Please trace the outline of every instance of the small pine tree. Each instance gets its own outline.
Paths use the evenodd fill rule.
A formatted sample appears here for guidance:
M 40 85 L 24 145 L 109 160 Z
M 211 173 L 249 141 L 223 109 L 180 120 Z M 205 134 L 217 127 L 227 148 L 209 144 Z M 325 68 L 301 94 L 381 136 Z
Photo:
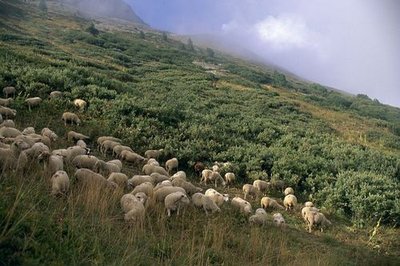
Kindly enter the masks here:
M 95 28 L 95 27 L 94 23 L 92 23 L 87 27 L 86 31 L 90 33 L 95 36 L 99 34 L 99 30 Z
M 139 36 L 141 39 L 145 39 L 145 35 L 143 31 L 141 31 L 139 32 Z
M 46 0 L 40 0 L 39 4 L 38 6 L 41 11 L 42 9 L 42 11 L 47 13 L 48 7 L 47 9 L 47 4 Z
M 188 50 L 190 51 L 194 51 L 194 48 L 193 43 L 191 39 L 192 38 L 189 38 L 187 44 Z

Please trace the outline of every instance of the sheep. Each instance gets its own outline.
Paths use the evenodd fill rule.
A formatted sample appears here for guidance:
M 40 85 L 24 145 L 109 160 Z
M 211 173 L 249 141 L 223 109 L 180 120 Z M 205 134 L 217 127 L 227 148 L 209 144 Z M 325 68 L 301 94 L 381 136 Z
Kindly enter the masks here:
M 268 216 L 264 209 L 260 208 L 258 208 L 255 212 L 255 214 L 249 217 L 249 223 L 255 225 L 267 225 L 268 223 Z
M 60 91 L 52 91 L 51 93 L 50 91 L 49 98 L 52 99 L 61 98 L 63 97 L 63 93 Z
M 97 160 L 93 167 L 93 169 L 94 171 L 102 174 L 107 176 L 108 175 L 112 173 L 116 173 L 121 172 L 121 169 L 117 164 L 106 162 L 102 160 Z
M 146 159 L 140 155 L 134 152 L 131 152 L 127 150 L 123 150 L 120 155 L 120 159 L 126 162 L 131 163 L 136 165 L 140 165 L 146 162 Z
M 82 111 L 86 108 L 87 104 L 87 102 L 81 99 L 75 99 L 73 102 L 74 106 L 78 108 L 81 112 Z
M 164 149 L 161 149 L 157 150 L 147 150 L 145 153 L 145 157 L 148 159 L 152 158 L 157 160 L 160 156 L 163 153 Z
M 79 139 L 76 143 L 76 146 L 78 146 L 85 149 L 87 148 L 87 144 L 83 140 Z
M 25 101 L 25 102 L 28 106 L 28 107 L 30 111 L 32 107 L 34 107 L 39 106 L 42 101 L 43 100 L 39 97 L 33 97 L 31 98 L 27 98 Z
M 64 170 L 63 158 L 62 156 L 54 155 L 48 152 L 44 152 L 40 155 L 39 156 L 39 160 L 43 160 L 44 162 L 44 166 L 45 172 L 49 173 L 49 176 L 53 175 L 55 173 L 60 170 Z
M 128 188 L 134 188 L 139 185 L 145 182 L 149 182 L 153 184 L 154 184 L 154 178 L 152 176 L 148 175 L 134 175 L 133 177 L 128 180 Z
M 286 209 L 286 210 L 290 210 L 295 208 L 297 204 L 297 200 L 296 196 L 295 196 L 291 194 L 290 194 L 286 196 L 285 197 L 283 203 Z
M 107 179 L 109 182 L 113 182 L 118 185 L 118 186 L 122 188 L 126 188 L 128 185 L 128 178 L 126 174 L 120 173 L 116 173 L 114 172 L 110 174 Z
M 165 180 L 159 183 L 154 187 L 153 192 L 154 192 L 163 187 L 167 187 L 168 186 L 172 187 L 173 185 L 171 181 L 169 180 Z
M 310 201 L 308 201 L 304 203 L 304 206 L 307 207 L 314 207 L 314 204 Z
M 259 194 L 259 190 L 254 186 L 250 184 L 245 184 L 245 186 L 244 184 L 242 188 L 244 195 L 244 199 L 247 199 L 248 196 L 251 195 L 256 198 L 258 198 Z
M 120 145 L 115 145 L 112 150 L 112 153 L 114 157 L 119 158 L 122 151 L 126 150 L 132 152 L 134 151 L 128 146 L 121 145 L 119 144 Z
M 111 182 L 106 179 L 101 175 L 92 171 L 92 170 L 84 168 L 80 168 L 82 169 L 77 169 L 74 175 L 77 181 L 87 186 L 94 186 L 107 188 L 111 188 L 115 189 L 117 185 L 113 182 Z
M 153 191 L 154 187 L 152 183 L 150 182 L 145 182 L 138 185 L 132 190 L 131 194 L 135 194 L 134 195 L 140 192 L 145 193 L 150 199 L 153 195 Z
M 196 162 L 193 167 L 195 172 L 198 176 L 202 174 L 201 173 L 205 168 L 205 167 L 204 163 L 200 162 Z
M 165 169 L 167 170 L 168 174 L 171 174 L 173 170 L 177 170 L 178 168 L 178 160 L 177 158 L 174 158 L 167 160 L 165 164 Z
M 172 175 L 170 179 L 173 180 L 176 178 L 182 179 L 186 181 L 187 180 L 187 176 L 185 172 L 183 171 L 179 171 L 177 172 L 173 175 Z
M 35 159 L 38 159 L 41 154 L 46 153 L 50 153 L 49 147 L 39 141 L 38 143 L 36 143 L 31 147 L 25 150 L 24 150 L 19 154 L 17 162 L 17 168 L 16 170 L 20 173 L 22 173 L 28 165 L 29 162 Z
M 53 150 L 52 153 L 51 151 L 52 155 L 56 155 L 61 156 L 64 158 L 66 158 L 67 154 L 67 149 L 55 149 L 57 150 Z
M 262 193 L 266 192 L 270 187 L 270 183 L 266 181 L 262 180 L 256 180 L 253 182 L 253 186 L 258 189 L 259 192 Z
M 80 133 L 73 131 L 69 131 L 67 134 L 67 140 L 69 141 L 86 140 L 90 139 L 90 137 Z
M 15 87 L 11 86 L 9 86 L 4 88 L 3 89 L 3 93 L 5 96 L 5 98 L 8 98 L 9 96 L 10 95 L 12 94 L 14 98 L 15 96 L 16 91 Z
M 281 227 L 285 227 L 286 225 L 285 219 L 284 218 L 281 213 L 277 213 L 273 214 L 273 221 L 276 226 Z
M 145 210 L 144 203 L 138 199 L 135 195 L 130 194 L 126 194 L 121 197 L 120 203 L 123 210 L 125 214 L 124 216 L 124 220 L 127 221 L 142 224 L 145 216 Z
M 53 174 L 51 178 L 52 188 L 51 194 L 55 196 L 56 195 L 60 195 L 58 194 L 64 195 L 68 192 L 69 188 L 70 182 L 68 175 L 65 171 L 61 170 L 58 170 Z
M 222 186 L 225 186 L 225 181 L 219 173 L 215 171 L 211 171 L 211 170 L 206 169 L 202 171 L 202 178 L 200 183 L 204 182 L 204 184 L 207 184 L 207 180 L 208 181 L 214 182 L 214 186 L 217 187 L 218 187 L 218 182 L 220 182 Z
M 22 140 L 15 140 L 10 146 L 9 148 L 3 147 L 5 148 L 0 148 L 0 166 L 1 166 L 3 170 L 8 169 L 12 169 L 16 167 L 17 161 L 21 152 L 22 151 L 27 149 L 31 147 L 30 145 Z
M 226 173 L 224 177 L 225 177 L 225 183 L 228 185 L 232 184 L 236 179 L 235 174 L 231 172 L 227 172 L 229 173 Z
M 165 176 L 169 176 L 168 172 L 162 167 L 161 166 L 149 165 L 147 164 L 143 166 L 142 171 L 144 174 L 149 175 L 153 173 L 158 173 Z
M 165 208 L 167 212 L 168 217 L 169 217 L 171 216 L 171 212 L 176 210 L 177 212 L 177 216 L 179 216 L 180 209 L 186 206 L 190 203 L 190 201 L 186 194 L 186 193 L 178 191 L 167 195 L 164 200 Z
M 48 128 L 43 128 L 41 132 L 41 135 L 44 136 L 48 137 L 52 142 L 57 141 L 58 137 L 58 135 L 54 132 Z
M 76 114 L 69 112 L 64 112 L 61 119 L 64 121 L 64 125 L 67 126 L 68 123 L 73 124 L 75 124 L 79 126 L 81 124 L 81 120 L 80 119 Z
M 65 152 L 65 157 L 67 162 L 72 162 L 72 161 L 76 156 L 80 155 L 84 155 L 88 153 L 88 149 L 81 148 L 80 146 L 71 146 L 73 147 L 68 147 Z
M 263 197 L 261 200 L 261 207 L 265 209 L 269 208 L 278 209 L 286 209 L 281 205 L 274 199 L 267 197 Z
M 313 206 L 306 206 L 302 208 L 301 213 L 302 216 L 305 221 L 307 222 L 306 217 L 306 213 L 310 211 L 318 212 L 321 211 L 317 208 Z
M 15 122 L 13 120 L 7 119 L 8 120 L 4 120 L 0 125 L 0 127 L 6 127 L 15 128 Z M 1 113 L 0 115 L 1 117 Z
M 104 140 L 101 144 L 100 148 L 100 152 L 104 155 L 108 153 L 109 151 L 113 151 L 113 148 L 118 145 L 121 145 L 120 142 L 112 141 L 114 140 Z
M 209 197 L 216 203 L 218 207 L 220 207 L 224 204 L 223 203 L 228 201 L 229 199 L 229 195 L 227 194 L 222 194 L 215 190 L 211 188 L 205 191 L 205 196 Z
M 206 184 L 207 180 L 209 180 L 209 178 L 211 175 L 212 174 L 212 170 L 206 169 L 204 169 L 201 173 L 201 178 L 200 183 L 202 183 Z
M 22 135 L 22 133 L 17 129 L 10 127 L 4 127 L 0 128 L 0 137 L 7 138 L 15 138 L 20 135 Z
M 184 189 L 180 187 L 169 186 L 165 186 L 154 190 L 153 198 L 155 201 L 156 202 L 164 202 L 165 199 L 167 195 L 168 195 L 175 192 L 181 192 L 185 194 L 186 194 L 185 190 Z
M 11 145 L 10 144 L 6 144 L 2 142 L 0 142 L 0 148 L 6 149 L 10 149 Z
M 186 192 L 188 195 L 192 195 L 195 193 L 203 191 L 202 188 L 197 187 L 192 184 L 192 183 L 180 178 L 176 178 L 172 180 L 172 184 L 175 186 L 184 188 Z
M 220 168 L 218 164 L 216 164 L 212 166 L 212 171 L 217 172 L 221 171 L 220 170 Z
M 94 170 L 96 163 L 100 160 L 96 157 L 91 155 L 77 155 L 71 162 L 73 166 L 74 166 L 77 168 L 87 168 L 89 169 Z
M 115 160 L 111 160 L 106 163 L 111 163 L 117 165 L 122 171 L 122 168 L 123 166 L 121 161 L 117 159 L 113 159 Z
M 194 193 L 191 198 L 193 205 L 196 207 L 201 208 L 205 211 L 206 215 L 208 215 L 208 211 L 211 211 L 211 213 L 220 212 L 221 210 L 215 202 L 209 197 L 201 193 Z
M 148 159 L 146 164 L 158 166 L 160 166 L 159 162 L 155 159 L 153 158 L 149 158 L 151 159 Z
M 9 107 L 13 101 L 13 98 L 8 98 L 6 99 L 0 98 L 0 106 Z
M 35 142 L 41 142 L 47 145 L 47 146 L 51 146 L 51 141 L 48 137 L 40 135 L 35 133 L 32 133 L 28 135 L 25 135 L 30 139 Z
M 247 201 L 239 197 L 234 197 L 231 202 L 232 206 L 239 209 L 241 213 L 248 215 L 252 213 L 252 209 L 251 204 Z
M 11 118 L 12 119 L 16 117 L 17 111 L 15 109 L 7 108 L 9 107 L 0 106 L 0 113 L 3 117 L 3 118 L 7 119 Z
M 323 232 L 323 228 L 333 224 L 321 213 L 316 211 L 307 211 L 305 215 L 305 219 L 308 225 L 308 232 L 311 233 L 314 226 L 316 227 L 320 227 L 320 231 Z
M 294 191 L 293 188 L 289 187 L 287 187 L 284 191 L 284 195 L 286 196 L 290 194 L 294 195 Z
M 165 180 L 169 180 L 169 177 L 155 172 L 156 173 L 152 173 L 149 175 L 153 177 L 155 181 L 153 182 L 158 183 L 165 181 Z
M 35 134 L 35 130 L 34 127 L 28 127 L 24 129 L 21 133 L 24 135 L 26 135 Z
M 149 198 L 146 194 L 142 192 L 137 192 L 139 193 L 134 194 L 137 199 L 141 202 L 142 202 L 146 209 L 146 206 L 148 201 L 147 201 Z
M 107 140 L 109 140 L 120 143 L 123 141 L 121 139 L 110 136 L 100 136 L 102 137 L 98 137 L 97 142 L 97 143 L 99 147 L 100 148 L 103 142 Z
M 0 126 L 1 128 L 1 124 L 2 124 L 4 120 L 3 119 L 2 114 L 0 114 Z

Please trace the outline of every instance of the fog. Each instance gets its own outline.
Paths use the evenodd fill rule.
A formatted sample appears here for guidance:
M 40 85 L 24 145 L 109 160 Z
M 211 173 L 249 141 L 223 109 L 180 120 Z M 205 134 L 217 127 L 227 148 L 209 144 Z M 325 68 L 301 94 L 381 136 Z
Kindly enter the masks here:
M 310 0 L 126 0 L 146 23 L 155 28 L 188 35 L 211 34 L 223 39 L 227 46 L 240 46 L 258 55 L 260 59 L 271 62 L 307 79 L 355 94 L 365 94 L 384 103 L 400 106 L 400 1 L 392 0 L 344 0 L 336 1 Z

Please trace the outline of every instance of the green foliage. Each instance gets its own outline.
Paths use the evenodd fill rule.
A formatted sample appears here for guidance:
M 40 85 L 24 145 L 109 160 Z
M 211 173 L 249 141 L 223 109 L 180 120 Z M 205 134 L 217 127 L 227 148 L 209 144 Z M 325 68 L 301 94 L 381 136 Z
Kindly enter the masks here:
M 288 85 L 288 81 L 286 80 L 286 76 L 284 74 L 280 73 L 279 72 L 275 70 L 272 77 L 272 81 L 273 85 L 281 87 L 287 87 Z
M 164 41 L 168 41 L 168 36 L 166 32 L 163 32 L 162 35 L 162 40 Z
M 47 12 L 47 4 L 46 0 L 40 0 L 38 6 L 41 11 L 46 12 Z
M 97 36 L 100 32 L 99 31 L 95 26 L 93 22 L 86 28 L 86 31 L 93 35 L 93 36 Z
M 213 58 L 215 54 L 214 50 L 210 48 L 206 48 L 206 52 L 207 56 Z
M 187 47 L 189 51 L 194 51 L 194 46 L 192 41 L 190 37 L 187 42 Z
M 145 33 L 141 30 L 139 33 L 139 37 L 142 39 L 145 39 Z

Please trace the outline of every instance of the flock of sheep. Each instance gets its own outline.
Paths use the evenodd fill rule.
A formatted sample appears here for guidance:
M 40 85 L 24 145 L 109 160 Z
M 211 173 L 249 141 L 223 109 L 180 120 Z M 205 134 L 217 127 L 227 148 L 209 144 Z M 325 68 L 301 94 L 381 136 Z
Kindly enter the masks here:
M 286 226 L 285 220 L 282 213 L 276 212 L 270 217 L 266 210 L 279 210 L 293 212 L 299 205 L 293 189 L 289 186 L 284 191 L 283 206 L 275 199 L 264 195 L 272 189 L 283 190 L 285 184 L 281 181 L 274 184 L 263 180 L 257 180 L 250 184 L 242 185 L 243 198 L 237 195 L 230 200 L 230 196 L 217 191 L 218 185 L 225 187 L 235 183 L 235 173 L 227 172 L 222 177 L 221 173 L 230 166 L 230 163 L 216 163 L 208 170 L 203 163 L 197 162 L 194 166 L 194 170 L 200 177 L 199 185 L 207 186 L 210 182 L 215 188 L 209 188 L 203 193 L 203 189 L 189 181 L 185 172 L 178 169 L 179 163 L 177 158 L 168 159 L 162 168 L 158 160 L 165 150 L 147 150 L 142 157 L 130 147 L 122 144 L 122 140 L 111 136 L 102 136 L 97 139 L 97 144 L 100 155 L 114 157 L 109 161 L 104 161 L 91 154 L 86 142 L 90 141 L 90 137 L 72 130 L 67 133 L 67 140 L 75 145 L 62 149 L 50 149 L 58 139 L 57 133 L 48 128 L 43 128 L 38 135 L 33 127 L 27 127 L 21 131 L 15 128 L 15 124 L 12 119 L 17 115 L 16 110 L 9 108 L 15 94 L 15 87 L 7 87 L 3 89 L 5 99 L 0 98 L 0 170 L 21 172 L 25 171 L 33 164 L 43 163 L 45 175 L 50 177 L 52 195 L 66 195 L 70 188 L 71 179 L 64 169 L 67 165 L 73 166 L 75 170 L 74 177 L 76 183 L 100 187 L 106 189 L 120 189 L 128 193 L 124 194 L 120 201 L 125 221 L 132 223 L 143 223 L 146 216 L 146 211 L 158 204 L 163 204 L 167 215 L 171 216 L 175 211 L 177 216 L 185 208 L 192 206 L 204 210 L 206 215 L 221 212 L 222 205 L 229 204 L 248 217 L 249 223 L 255 225 L 264 225 L 273 224 L 280 227 Z M 301 210 L 301 214 L 310 233 L 315 228 L 322 229 L 332 223 L 310 202 L 306 202 Z M 65 125 L 70 124 L 81 125 L 81 120 L 77 114 L 70 112 L 64 112 L 61 118 Z M 129 177 L 122 172 L 124 164 L 132 164 L 142 169 L 142 173 Z M 29 110 L 40 104 L 43 100 L 37 96 L 24 100 Z M 248 198 L 259 199 L 261 195 L 260 207 L 254 213 Z M 86 107 L 86 101 L 77 99 L 72 102 L 80 111 L 84 111 Z M 62 97 L 62 92 L 54 91 L 49 96 L 50 100 L 55 98 Z

